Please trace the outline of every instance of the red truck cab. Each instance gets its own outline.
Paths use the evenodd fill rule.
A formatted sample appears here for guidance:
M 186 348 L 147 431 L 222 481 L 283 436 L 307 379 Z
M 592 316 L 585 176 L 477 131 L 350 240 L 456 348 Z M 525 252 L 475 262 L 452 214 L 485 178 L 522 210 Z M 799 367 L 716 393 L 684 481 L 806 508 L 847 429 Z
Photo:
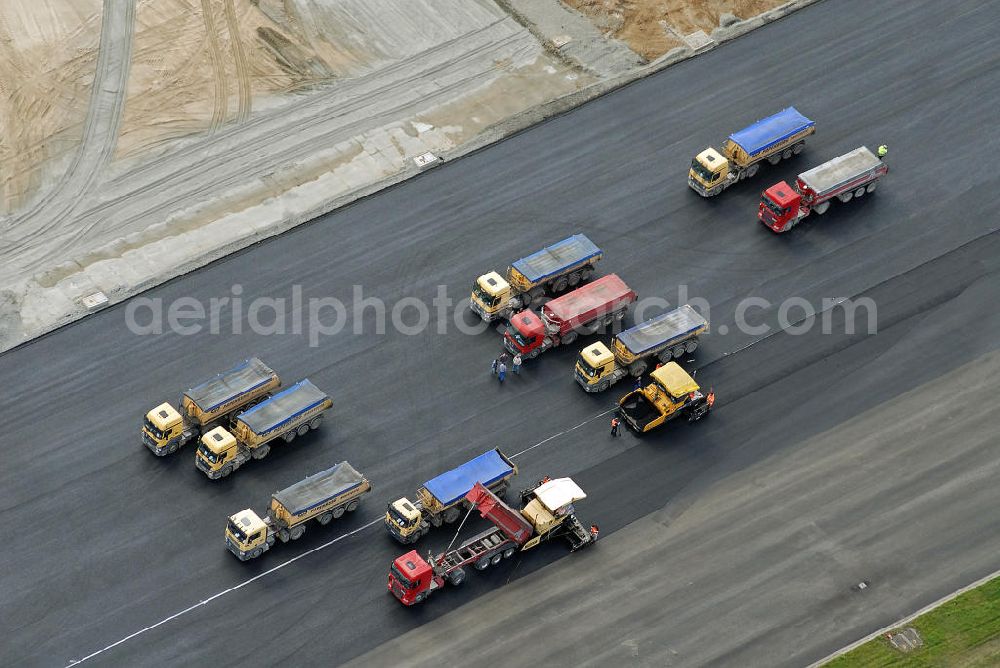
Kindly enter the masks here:
M 759 220 L 776 232 L 781 232 L 793 220 L 799 216 L 802 202 L 802 197 L 798 190 L 792 187 L 786 181 L 782 181 L 763 191 L 759 205 L 758 216 Z
M 410 606 L 423 600 L 432 588 L 436 588 L 443 585 L 433 571 L 432 567 L 420 556 L 415 549 L 394 560 L 391 566 L 387 586 L 388 590 L 405 605 Z
M 518 313 L 510 319 L 509 324 L 504 335 L 506 346 L 509 350 L 518 352 L 523 356 L 528 356 L 530 352 L 541 346 L 546 335 L 546 324 L 536 312 L 526 310 Z

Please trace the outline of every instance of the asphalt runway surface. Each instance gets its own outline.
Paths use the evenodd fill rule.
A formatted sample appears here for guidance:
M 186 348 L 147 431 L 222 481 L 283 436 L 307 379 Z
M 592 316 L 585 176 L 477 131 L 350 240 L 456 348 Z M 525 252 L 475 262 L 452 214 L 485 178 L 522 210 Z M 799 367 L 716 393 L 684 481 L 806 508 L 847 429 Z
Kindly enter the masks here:
M 580 514 L 599 521 L 611 546 L 618 530 L 679 500 L 692 506 L 729 472 L 790 456 L 798 443 L 992 351 L 1000 340 L 996 311 L 997 174 L 976 160 L 1000 151 L 995 122 L 998 96 L 996 6 L 980 3 L 871 3 L 826 1 L 510 139 L 146 293 L 164 301 L 229 297 L 238 283 L 245 303 L 256 297 L 337 297 L 350 304 L 354 284 L 391 305 L 408 296 L 430 302 L 443 284 L 455 300 L 466 296 L 473 277 L 574 232 L 585 232 L 605 250 L 602 273 L 618 272 L 643 297 L 659 295 L 676 304 L 679 284 L 709 303 L 714 330 L 695 355 L 700 381 L 714 385 L 721 403 L 709 422 L 691 428 L 675 424 L 648 438 L 608 441 L 605 412 L 627 387 L 588 397 L 570 379 L 578 345 L 545 354 L 502 387 L 487 372 L 499 340 L 493 330 L 469 337 L 435 315 L 424 334 L 375 333 L 373 310 L 343 332 L 309 347 L 306 333 L 263 336 L 223 326 L 217 334 L 138 336 L 126 328 L 122 304 L 0 356 L 2 521 L 10 532 L 0 576 L 0 620 L 8 633 L 0 652 L 3 665 L 64 664 L 80 658 L 106 665 L 342 663 L 481 597 L 509 578 L 514 583 L 566 555 L 556 544 L 525 556 L 516 572 L 469 578 L 462 589 L 439 594 L 420 609 L 405 610 L 384 590 L 388 562 L 403 551 L 376 525 L 386 502 L 494 445 L 519 453 L 522 482 L 548 475 L 574 475 L 593 494 Z M 260 356 L 290 383 L 306 376 L 334 397 L 332 414 L 320 431 L 247 465 L 225 481 L 210 481 L 194 468 L 192 446 L 170 459 L 156 459 L 138 443 L 144 411 L 251 354 Z M 243 565 L 224 549 L 222 535 L 226 516 L 248 506 L 263 510 L 271 493 L 345 458 L 376 486 L 359 512 Z M 859 145 L 890 144 L 890 173 L 875 196 L 840 207 L 775 237 L 754 219 L 760 189 Z M 818 131 L 802 154 L 707 202 L 688 190 L 684 178 L 691 155 L 725 134 L 791 103 L 817 121 Z M 963 532 L 922 536 L 922 586 L 895 590 L 891 611 L 905 613 L 996 568 L 996 496 L 945 515 Z M 791 336 L 737 333 L 734 312 L 741 298 L 820 300 L 860 295 L 878 299 L 879 335 Z M 802 634 L 798 656 L 814 658 L 880 624 L 889 607 L 854 609 L 837 636 Z M 869 379 L 865 365 L 899 344 L 906 354 Z M 994 463 L 970 457 L 941 472 L 949 479 Z M 443 529 L 424 539 L 421 549 L 446 546 L 452 535 Z M 855 393 L 834 379 L 850 370 L 862 385 Z M 775 323 L 777 306 L 754 311 L 753 321 Z M 823 607 L 809 611 L 808 624 L 828 628 Z M 910 540 L 882 554 L 905 561 Z M 719 661 L 745 664 L 740 644 Z M 837 522 L 856 521 L 849 506 Z M 907 528 L 889 523 L 886 538 Z

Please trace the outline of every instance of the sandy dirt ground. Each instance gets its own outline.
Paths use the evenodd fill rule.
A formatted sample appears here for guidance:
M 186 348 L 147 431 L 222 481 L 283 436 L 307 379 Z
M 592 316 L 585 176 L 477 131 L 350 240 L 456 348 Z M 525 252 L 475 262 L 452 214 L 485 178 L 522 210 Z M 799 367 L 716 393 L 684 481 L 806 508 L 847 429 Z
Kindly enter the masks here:
M 43 166 L 62 160 L 73 151 L 79 141 L 95 69 L 99 39 L 101 0 L 4 0 L 0 5 L 0 215 L 22 205 L 27 195 L 40 185 Z
M 654 59 L 683 44 L 682 37 L 702 29 L 707 34 L 719 26 L 722 15 L 731 14 L 741 20 L 747 19 L 782 4 L 787 0 L 561 0 L 568 6 L 586 15 L 606 34 L 620 39 L 640 55 L 648 60 Z

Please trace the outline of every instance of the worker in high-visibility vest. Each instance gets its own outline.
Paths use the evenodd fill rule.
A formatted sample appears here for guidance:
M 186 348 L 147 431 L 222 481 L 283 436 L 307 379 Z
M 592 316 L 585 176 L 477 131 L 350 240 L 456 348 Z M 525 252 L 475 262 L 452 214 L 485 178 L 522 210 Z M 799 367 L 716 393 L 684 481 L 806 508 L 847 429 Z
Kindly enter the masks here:
M 887 155 L 888 149 L 887 145 L 883 144 L 878 147 L 877 152 L 878 157 L 881 161 Z

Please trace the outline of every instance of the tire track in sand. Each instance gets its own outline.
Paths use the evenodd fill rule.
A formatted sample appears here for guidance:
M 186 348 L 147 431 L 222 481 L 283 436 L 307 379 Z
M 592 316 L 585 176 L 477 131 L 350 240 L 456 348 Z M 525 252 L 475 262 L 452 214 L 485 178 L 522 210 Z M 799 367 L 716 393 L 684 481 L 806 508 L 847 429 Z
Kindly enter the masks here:
M 210 58 L 214 72 L 215 94 L 215 101 L 210 125 L 208 132 L 213 135 L 224 123 L 227 115 L 228 95 L 226 80 L 225 65 L 213 14 L 211 0 L 201 0 L 203 19 L 209 42 Z
M 239 24 L 233 0 L 225 0 L 225 13 L 236 70 L 238 91 L 238 99 L 237 124 L 248 120 L 252 109 L 252 94 L 249 64 L 243 46 L 239 29 Z

